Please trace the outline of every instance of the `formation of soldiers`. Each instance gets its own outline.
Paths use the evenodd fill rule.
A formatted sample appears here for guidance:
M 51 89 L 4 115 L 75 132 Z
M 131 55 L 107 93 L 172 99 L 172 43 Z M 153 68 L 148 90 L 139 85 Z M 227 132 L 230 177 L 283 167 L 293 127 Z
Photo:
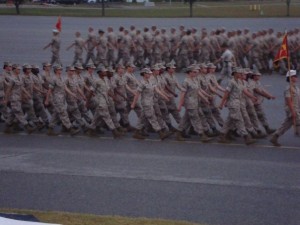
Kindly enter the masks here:
M 185 68 L 194 63 L 205 63 L 212 62 L 217 66 L 217 70 L 221 70 L 222 64 L 226 63 L 230 66 L 235 66 L 247 68 L 265 73 L 270 73 L 275 69 L 272 62 L 275 57 L 282 42 L 283 32 L 279 32 L 275 33 L 273 29 L 261 30 L 256 32 L 252 32 L 248 29 L 240 29 L 228 31 L 224 28 L 220 28 L 210 31 L 205 29 L 187 28 L 182 26 L 168 30 L 164 28 L 157 28 L 155 25 L 149 28 L 139 29 L 134 26 L 130 26 L 128 30 L 121 25 L 117 31 L 110 27 L 105 30 L 100 29 L 97 34 L 93 28 L 89 26 L 88 33 L 88 37 L 83 39 L 80 32 L 75 32 L 75 40 L 67 49 L 74 47 L 75 51 L 74 59 L 72 65 L 78 62 L 85 65 L 91 60 L 95 65 L 114 66 L 119 63 L 125 65 L 129 62 L 133 62 L 138 67 L 143 68 L 146 66 L 150 67 L 158 63 L 163 63 L 174 62 L 178 69 Z M 300 55 L 300 33 L 298 28 L 288 31 L 288 38 L 291 61 L 291 69 L 299 69 Z M 52 42 L 44 48 L 52 46 L 52 57 L 51 64 L 61 64 L 59 57 L 59 51 L 60 45 L 59 32 L 54 30 Z M 232 52 L 233 57 L 221 61 L 221 57 L 226 48 Z M 278 68 L 283 75 L 287 70 L 287 63 L 283 60 L 279 63 Z M 86 51 L 86 56 L 84 60 L 84 51 Z
M 191 135 L 199 135 L 202 142 L 209 142 L 213 137 L 220 136 L 219 142 L 227 143 L 237 136 L 243 137 L 247 145 L 255 142 L 253 138 L 263 138 L 276 131 L 270 128 L 262 106 L 264 98 L 275 99 L 260 83 L 261 73 L 237 67 L 233 68 L 230 79 L 226 88 L 222 87 L 217 81 L 215 72 L 216 66 L 212 63 L 191 64 L 184 69 L 186 76 L 183 83 L 179 83 L 175 75 L 176 66 L 172 63 L 163 64 L 158 62 L 150 68 L 146 67 L 140 70 L 141 77 L 137 78 L 134 73 L 135 65 L 129 62 L 125 65 L 117 64 L 114 68 L 101 65 L 97 67 L 92 63 L 85 64 L 85 68 L 79 63 L 64 68 L 60 65 L 53 66 L 49 63 L 43 63 L 41 71 L 37 65 L 26 64 L 22 66 L 5 61 L 0 79 L 0 109 L 5 125 L 4 133 L 13 133 L 23 129 L 30 133 L 39 130 L 47 129 L 47 135 L 58 135 L 57 126 L 61 126 L 61 132 L 67 132 L 73 135 L 83 132 L 90 136 L 97 136 L 106 129 L 111 131 L 115 138 L 119 138 L 127 132 L 133 132 L 133 138 L 144 139 L 152 132 L 156 132 L 162 140 L 175 133 L 178 141 L 183 141 Z M 129 119 L 129 114 L 134 111 L 138 119 L 137 126 L 133 127 Z M 226 105 L 229 110 L 228 120 L 223 120 L 220 110 Z M 217 105 L 217 97 L 222 98 L 220 105 Z M 183 106 L 185 109 L 184 114 L 179 113 Z M 179 101 L 175 100 L 179 93 Z

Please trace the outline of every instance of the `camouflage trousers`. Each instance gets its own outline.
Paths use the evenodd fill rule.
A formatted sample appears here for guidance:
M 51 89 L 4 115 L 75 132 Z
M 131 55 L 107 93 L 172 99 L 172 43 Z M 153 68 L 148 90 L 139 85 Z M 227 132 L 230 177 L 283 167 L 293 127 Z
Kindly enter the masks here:
M 156 113 L 155 115 L 154 107 L 152 106 L 143 106 L 143 113 L 141 118 L 139 118 L 136 128 L 139 130 L 143 129 L 148 122 L 156 132 L 160 131 L 162 129 L 157 120 Z
M 180 122 L 181 118 L 180 114 L 177 109 L 176 102 L 175 104 L 175 99 L 173 98 L 171 98 L 170 101 L 166 102 L 167 107 L 169 114 L 171 114 L 177 123 L 178 125 Z
M 185 131 L 183 130 L 187 129 L 187 126 L 191 125 L 198 134 L 203 134 L 204 130 L 200 119 L 198 109 L 186 109 L 184 115 L 181 120 L 179 124 L 178 130 L 181 131 Z
M 8 116 L 6 120 L 6 122 L 8 125 L 12 125 L 15 119 L 24 126 L 28 124 L 28 121 L 27 121 L 23 112 L 22 107 L 21 101 L 11 101 L 10 104 L 10 108 L 11 110 L 9 111 Z
M 105 123 L 110 130 L 114 130 L 116 128 L 114 124 L 110 115 L 109 110 L 107 105 L 98 105 L 95 111 L 95 113 L 92 121 L 90 125 L 88 126 L 92 129 L 96 129 L 96 127 Z
M 79 52 L 75 52 L 72 64 L 73 66 L 78 62 L 82 64 L 83 64 L 83 58 L 82 53 L 84 52 L 81 51 Z
M 37 123 L 39 122 L 39 120 L 36 115 L 35 112 L 34 108 L 33 101 L 32 99 L 28 100 L 27 100 L 22 103 L 22 107 L 23 111 L 27 116 L 27 120 L 28 122 Z
M 275 135 L 281 136 L 288 130 L 289 130 L 293 125 L 295 130 L 295 134 L 298 136 L 300 136 L 300 111 L 298 111 L 296 118 L 296 123 L 295 125 L 293 124 L 293 120 L 290 112 L 286 112 L 286 117 L 285 119 L 278 129 L 276 130 Z
M 229 113 L 228 117 L 221 131 L 224 134 L 228 133 L 231 130 L 237 130 L 238 134 L 242 136 L 244 136 L 248 134 L 248 133 L 246 130 L 241 112 L 241 108 L 238 106 L 234 107 L 228 107 Z
M 49 123 L 49 127 L 52 128 L 53 128 L 61 121 L 65 128 L 69 129 L 72 127 L 68 114 L 67 110 L 67 106 L 64 100 L 60 100 L 55 98 L 53 98 L 53 103 L 54 111 L 52 115 L 51 119 Z
M 33 98 L 34 105 L 34 109 L 37 117 L 42 118 L 40 119 L 44 122 L 42 123 L 48 123 L 49 120 L 48 117 L 45 106 L 44 105 L 44 98 L 40 96 L 37 96 Z
M 76 99 L 67 99 L 67 110 L 69 117 L 71 123 L 75 123 L 77 127 L 78 126 L 84 126 L 85 124 L 81 116 L 81 114 L 78 107 Z

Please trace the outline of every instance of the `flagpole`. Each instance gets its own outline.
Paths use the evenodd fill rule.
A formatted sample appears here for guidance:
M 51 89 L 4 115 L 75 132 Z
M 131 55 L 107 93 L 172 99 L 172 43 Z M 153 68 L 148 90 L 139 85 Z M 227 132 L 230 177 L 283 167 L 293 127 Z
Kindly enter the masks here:
M 293 101 L 293 95 L 294 93 L 292 84 L 290 74 L 291 65 L 290 61 L 289 50 L 288 52 L 288 58 L 287 56 L 288 64 L 288 71 L 289 81 L 289 85 L 291 100 L 292 101 L 291 104 L 292 109 L 294 110 Z M 296 135 L 297 130 L 296 129 L 296 118 L 293 118 L 292 116 L 292 121 L 293 119 L 292 123 L 294 128 L 294 132 Z M 288 37 L 287 32 L 286 34 L 287 36 L 285 37 Z M 288 48 L 288 43 L 287 45 Z M 288 42 L 288 38 L 287 41 Z

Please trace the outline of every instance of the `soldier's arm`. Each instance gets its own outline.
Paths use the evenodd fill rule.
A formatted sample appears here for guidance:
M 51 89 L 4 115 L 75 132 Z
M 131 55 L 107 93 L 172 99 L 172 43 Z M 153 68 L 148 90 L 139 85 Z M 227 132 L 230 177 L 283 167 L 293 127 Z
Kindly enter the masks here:
M 75 43 L 73 43 L 65 49 L 67 50 L 67 51 L 75 45 Z
M 198 94 L 203 101 L 207 104 L 209 104 L 208 98 L 210 97 L 208 97 L 209 95 L 204 92 L 204 91 L 200 89 L 198 92 Z
M 256 102 L 257 100 L 257 99 L 253 94 L 252 95 L 250 91 L 249 93 L 249 90 L 245 88 L 244 87 L 243 92 L 244 94 L 251 99 L 252 99 L 253 102 Z
M 49 104 L 49 98 L 52 93 L 52 89 L 50 87 L 47 92 L 47 93 L 45 101 L 45 105 L 48 106 Z
M 169 101 L 169 97 L 162 91 L 157 87 L 155 87 L 155 91 L 162 97 L 167 101 Z
M 186 92 L 182 91 L 180 95 L 180 97 L 178 105 L 178 111 L 180 112 L 184 103 L 184 99 L 186 94 Z
M 132 89 L 126 84 L 126 89 L 134 95 L 136 94 L 136 91 Z
M 141 93 L 137 91 L 134 97 L 133 101 L 131 105 L 131 108 L 134 109 L 137 102 L 139 98 L 140 94 Z
M 67 93 L 68 94 L 77 99 L 79 98 L 75 95 L 77 94 L 74 94 L 65 84 L 65 88 L 64 88 Z
M 223 96 L 223 97 L 219 106 L 220 109 L 224 109 L 223 108 L 226 103 L 229 96 L 229 92 L 226 90 L 224 95 Z

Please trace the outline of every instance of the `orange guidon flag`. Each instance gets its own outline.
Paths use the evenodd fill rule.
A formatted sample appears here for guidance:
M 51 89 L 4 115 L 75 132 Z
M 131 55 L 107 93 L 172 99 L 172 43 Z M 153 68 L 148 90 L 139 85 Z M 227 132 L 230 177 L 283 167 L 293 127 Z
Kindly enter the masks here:
M 58 31 L 61 32 L 62 28 L 62 23 L 61 18 L 59 15 L 57 22 L 55 26 Z
M 274 63 L 280 60 L 285 58 L 287 59 L 289 58 L 288 47 L 287 34 L 285 34 L 283 40 L 282 44 L 274 60 L 273 61 Z

